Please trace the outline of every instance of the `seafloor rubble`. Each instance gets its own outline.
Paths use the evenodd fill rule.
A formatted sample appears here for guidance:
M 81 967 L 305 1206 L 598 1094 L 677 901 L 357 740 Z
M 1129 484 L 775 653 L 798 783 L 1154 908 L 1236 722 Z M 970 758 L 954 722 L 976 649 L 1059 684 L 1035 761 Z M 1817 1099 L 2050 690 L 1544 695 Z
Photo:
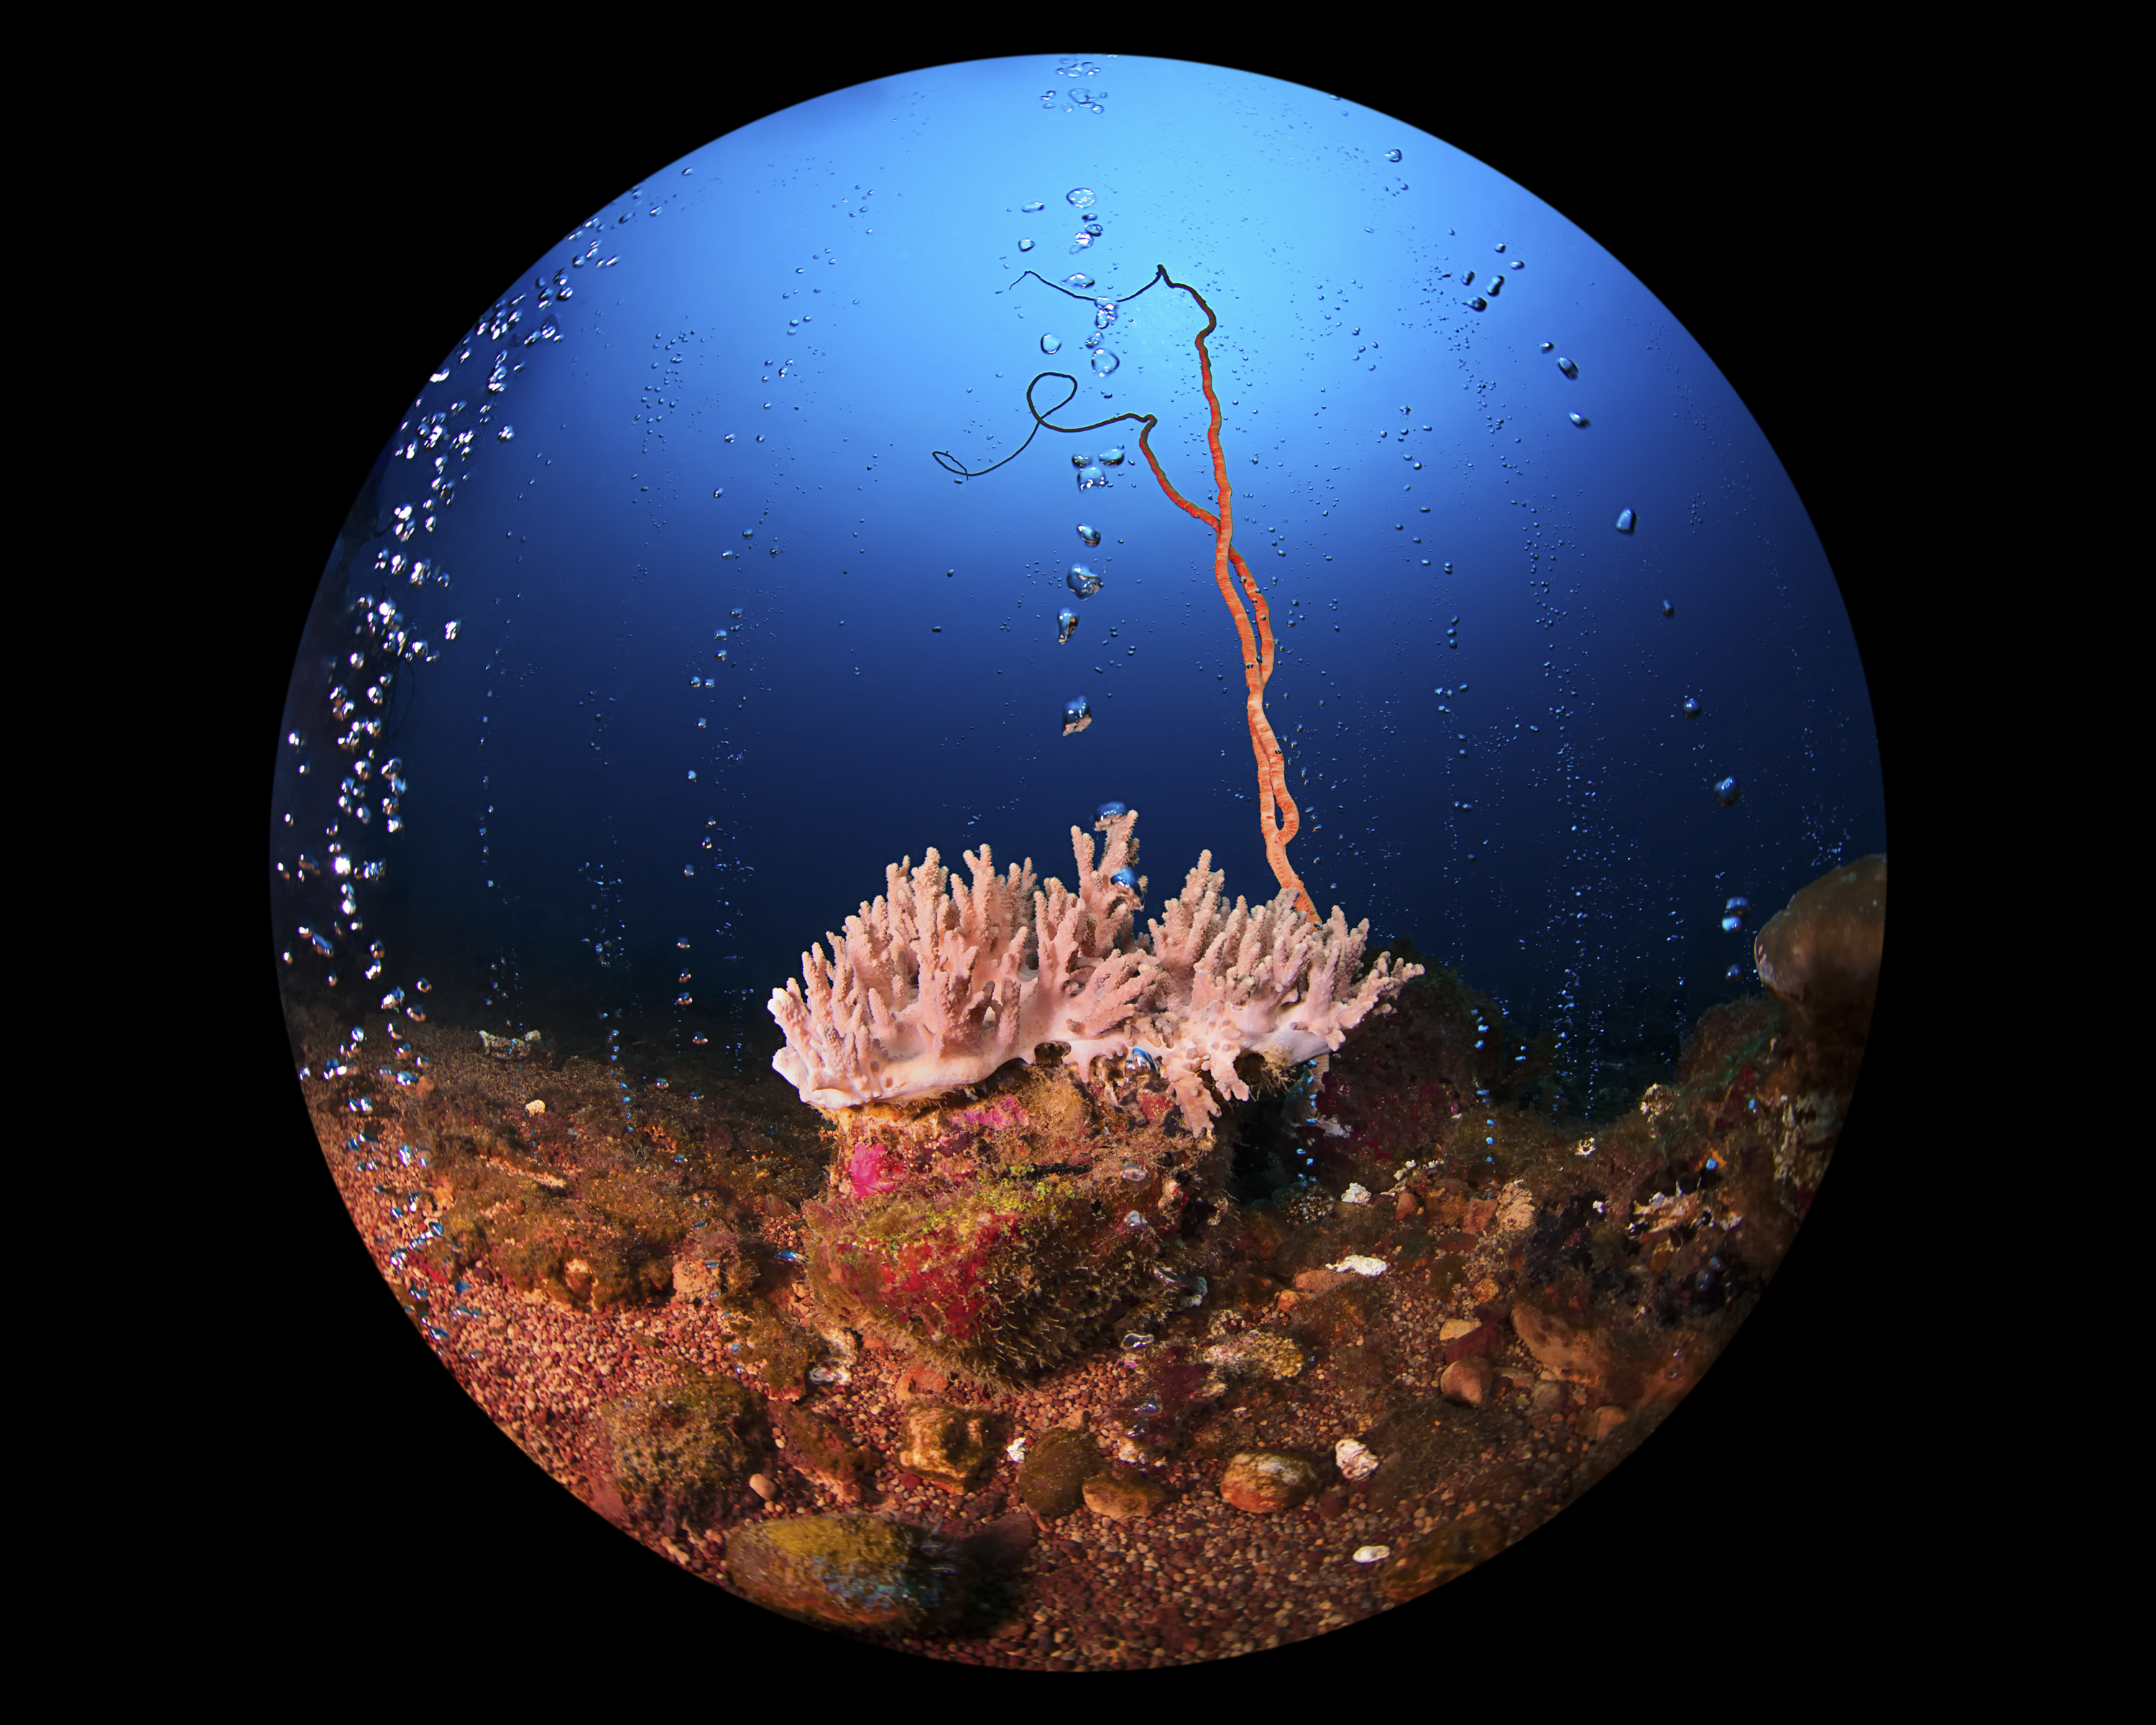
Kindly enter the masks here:
M 1314 1086 L 1253 1071 L 1209 1140 L 1182 1132 L 1155 1073 L 1082 1084 L 1063 1066 L 1014 1067 L 940 1103 L 847 1113 L 829 1126 L 774 1075 L 733 1081 L 680 1061 L 627 1088 L 601 1048 L 482 1043 L 475 1031 L 400 1019 L 354 1043 L 349 1019 L 295 1009 L 290 1024 L 317 1132 L 341 1193 L 397 1296 L 468 1394 L 564 1486 L 677 1563 L 752 1599 L 880 1645 L 979 1664 L 1055 1669 L 1139 1667 L 1213 1659 L 1322 1633 L 1429 1591 L 1531 1531 L 1607 1472 L 1697 1382 L 1758 1300 L 1824 1175 L 1860 1057 L 1878 959 L 1884 861 L 1871 860 L 1820 881 L 1760 935 L 1760 972 L 1778 990 L 1707 1013 L 1673 1070 L 1608 1123 L 1553 1122 L 1545 1101 L 1554 1050 L 1522 1045 L 1486 999 L 1435 967 L 1352 1038 Z

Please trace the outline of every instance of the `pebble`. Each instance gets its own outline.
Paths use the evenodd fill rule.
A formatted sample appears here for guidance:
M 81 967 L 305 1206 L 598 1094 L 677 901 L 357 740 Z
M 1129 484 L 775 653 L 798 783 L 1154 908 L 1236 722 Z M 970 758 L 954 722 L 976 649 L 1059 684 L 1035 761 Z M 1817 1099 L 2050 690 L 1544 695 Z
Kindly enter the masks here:
M 1229 1375 L 1261 1376 L 1286 1380 L 1296 1377 L 1304 1368 L 1307 1356 L 1294 1339 L 1276 1331 L 1259 1330 L 1207 1348 L 1200 1358 L 1207 1364 L 1216 1366 Z
M 1495 1375 L 1488 1359 L 1478 1354 L 1456 1360 L 1445 1368 L 1440 1381 L 1440 1391 L 1447 1399 L 1476 1407 L 1481 1406 L 1490 1395 Z
M 1141 1518 L 1152 1513 L 1168 1500 L 1168 1491 L 1156 1481 L 1138 1474 L 1120 1474 L 1089 1480 L 1083 1487 L 1086 1505 L 1097 1514 L 1116 1522 Z
M 1623 1407 L 1606 1404 L 1589 1410 L 1582 1420 L 1583 1434 L 1591 1441 L 1600 1442 L 1614 1432 L 1625 1421 L 1626 1414 Z
M 1230 1459 L 1219 1485 L 1220 1496 L 1232 1506 L 1252 1514 L 1269 1514 L 1296 1507 L 1310 1498 L 1317 1486 L 1317 1475 L 1310 1463 L 1299 1456 L 1272 1451 L 1243 1451 Z
M 1352 1481 L 1363 1479 L 1374 1471 L 1379 1464 L 1379 1459 L 1358 1440 L 1352 1438 L 1342 1438 L 1335 1445 L 1335 1463 L 1343 1477 Z
M 1358 1548 L 1353 1554 L 1353 1561 L 1362 1565 L 1382 1562 L 1391 1556 L 1391 1548 L 1380 1544 L 1370 1544 Z
M 1444 1320 L 1440 1326 L 1439 1338 L 1441 1342 L 1450 1342 L 1471 1333 L 1479 1327 L 1478 1321 L 1468 1318 L 1455 1317 Z
M 903 1416 L 904 1441 L 897 1458 L 900 1466 L 948 1491 L 961 1493 L 969 1489 L 993 1459 L 986 1415 L 925 1401 L 917 1401 L 906 1407 Z

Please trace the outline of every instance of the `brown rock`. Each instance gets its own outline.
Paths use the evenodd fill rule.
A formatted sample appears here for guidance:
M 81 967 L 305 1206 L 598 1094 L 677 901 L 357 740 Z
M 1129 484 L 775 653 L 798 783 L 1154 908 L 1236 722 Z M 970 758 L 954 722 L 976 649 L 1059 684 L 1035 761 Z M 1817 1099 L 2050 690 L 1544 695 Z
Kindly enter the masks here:
M 1480 1408 L 1489 1399 L 1494 1381 L 1494 1372 L 1487 1358 L 1478 1354 L 1458 1359 L 1445 1368 L 1440 1379 L 1440 1391 L 1447 1399 Z
M 1418 1207 L 1414 1196 L 1410 1192 L 1402 1191 L 1395 1206 L 1396 1219 L 1406 1221 L 1416 1214 Z
M 1293 1279 L 1295 1288 L 1301 1292 L 1315 1295 L 1326 1292 L 1350 1282 L 1353 1278 L 1351 1273 L 1325 1268 L 1315 1268 L 1297 1272 Z
M 1486 1355 L 1502 1345 L 1502 1332 L 1500 1324 L 1485 1322 L 1476 1325 L 1444 1342 L 1444 1357 L 1448 1363 L 1462 1360 L 1472 1356 Z
M 1412 1599 L 1462 1574 L 1503 1548 L 1505 1541 L 1502 1529 L 1493 1517 L 1477 1512 L 1442 1527 L 1399 1551 L 1386 1570 L 1380 1585 L 1386 1596 L 1396 1604 Z
M 1540 1364 L 1561 1376 L 1591 1384 L 1599 1384 L 1612 1375 L 1612 1359 L 1599 1332 L 1569 1323 L 1563 1318 L 1522 1302 L 1515 1307 L 1510 1317 L 1515 1332 Z
M 1468 1205 L 1462 1225 L 1463 1230 L 1471 1235 L 1480 1235 L 1488 1228 L 1498 1209 L 1497 1201 L 1493 1199 L 1476 1199 Z
M 1589 1441 L 1599 1442 L 1607 1438 L 1625 1423 L 1627 1416 L 1624 1408 L 1612 1404 L 1606 1404 L 1589 1409 L 1582 1418 L 1582 1433 Z
M 1537 1415 L 1547 1417 L 1561 1412 L 1568 1399 L 1565 1384 L 1554 1379 L 1538 1382 L 1532 1392 L 1531 1403 L 1533 1412 Z
M 730 1377 L 712 1375 L 654 1387 L 603 1403 L 599 1415 L 612 1462 L 612 1481 L 628 1514 L 641 1520 L 658 1521 L 669 1516 L 685 1521 L 707 1516 L 716 1503 L 741 1491 L 755 1468 L 761 1442 L 761 1408 L 755 1396 Z
M 922 1529 L 861 1513 L 793 1517 L 752 1525 L 734 1532 L 725 1548 L 729 1581 L 743 1594 L 769 1609 L 823 1626 L 913 1633 L 931 1631 L 947 1624 L 963 1608 L 971 1591 L 976 1564 L 963 1546 Z
M 1059 1428 L 1040 1435 L 1029 1441 L 1019 1471 L 1017 1489 L 1019 1501 L 1042 1518 L 1053 1519 L 1072 1513 L 1081 1503 L 1086 1482 L 1106 1471 L 1106 1466 L 1093 1440 L 1083 1429 Z
M 798 1406 L 786 1406 L 778 1416 L 778 1429 L 784 1441 L 786 1460 L 797 1471 L 829 1489 L 842 1502 L 851 1506 L 872 1497 L 875 1459 L 873 1450 L 858 1445 L 829 1420 Z
M 1169 1493 L 1157 1481 L 1137 1472 L 1119 1469 L 1113 1473 L 1087 1481 L 1082 1490 L 1086 1506 L 1098 1515 L 1119 1522 L 1148 1516 L 1167 1501 Z
M 1224 1499 L 1235 1507 L 1253 1514 L 1273 1513 L 1296 1507 L 1311 1497 L 1319 1483 L 1316 1469 L 1302 1457 L 1276 1451 L 1241 1451 L 1230 1459 L 1219 1488 Z
M 931 1402 L 917 1401 L 905 1408 L 903 1420 L 904 1440 L 897 1458 L 899 1466 L 954 1494 L 968 1491 L 987 1471 L 993 1457 L 993 1439 L 988 1414 L 960 1409 Z
M 1755 940 L 1755 963 L 1761 981 L 1781 998 L 1800 1005 L 1814 1020 L 1828 1019 L 1861 1037 L 1871 1017 L 1882 953 L 1887 859 L 1876 854 L 1833 871 L 1797 891 L 1786 908 L 1768 921 Z

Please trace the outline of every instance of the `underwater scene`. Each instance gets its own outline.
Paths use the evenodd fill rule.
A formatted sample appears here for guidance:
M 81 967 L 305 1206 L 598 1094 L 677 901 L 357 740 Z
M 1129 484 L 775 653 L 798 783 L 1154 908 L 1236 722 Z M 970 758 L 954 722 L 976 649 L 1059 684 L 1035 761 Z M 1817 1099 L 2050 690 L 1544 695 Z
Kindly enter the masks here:
M 295 653 L 269 813 L 272 945 L 299 1090 L 357 1238 L 439 1366 L 541 1473 L 666 1564 L 829 1635 L 927 1660 L 1055 1672 L 1199 1665 L 1318 1637 L 1404 1607 L 1442 1617 L 1445 1587 L 1532 1535 L 1653 1436 L 1758 1306 L 1825 1179 L 1862 1063 L 1883 947 L 1886 832 L 1880 753 L 1857 642 L 1821 543 L 1781 462 L 1710 356 L 1593 237 L 1458 146 L 1326 91 L 1190 61 L 1023 56 L 883 78 L 773 113 L 649 175 L 558 241 L 441 352 L 411 356 L 411 405 L 352 503 Z

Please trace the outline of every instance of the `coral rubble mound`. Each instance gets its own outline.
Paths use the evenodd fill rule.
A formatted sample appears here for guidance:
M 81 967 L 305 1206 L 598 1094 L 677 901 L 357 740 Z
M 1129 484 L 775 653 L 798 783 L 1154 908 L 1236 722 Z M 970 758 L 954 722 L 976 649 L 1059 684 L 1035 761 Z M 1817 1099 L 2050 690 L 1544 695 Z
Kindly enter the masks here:
M 803 955 L 803 978 L 773 993 L 769 1008 L 788 1039 L 773 1064 L 809 1104 L 826 1110 L 929 1096 L 981 1081 L 1014 1059 L 1030 1064 L 1041 1045 L 1062 1044 L 1067 1064 L 1083 1072 L 1096 1059 L 1142 1058 L 1156 1067 L 1193 1133 L 1206 1131 L 1219 1109 L 1207 1076 L 1222 1096 L 1248 1097 L 1235 1061 L 1250 1052 L 1281 1068 L 1330 1054 L 1369 1013 L 1380 1011 L 1421 967 L 1394 965 L 1385 953 L 1358 978 L 1368 923 L 1349 928 L 1338 906 L 1322 925 L 1304 919 L 1289 891 L 1253 910 L 1240 897 L 1229 909 L 1207 851 L 1142 941 L 1134 934 L 1134 913 L 1147 885 L 1117 882 L 1132 850 L 1133 811 L 1098 822 L 1107 839 L 1096 868 L 1093 839 L 1072 828 L 1077 891 L 1052 878 L 1037 890 L 1030 860 L 998 875 L 988 846 L 965 854 L 973 884 L 954 881 L 933 849 L 917 869 L 908 860 L 887 869 L 887 892 L 847 918 L 844 933 Z

